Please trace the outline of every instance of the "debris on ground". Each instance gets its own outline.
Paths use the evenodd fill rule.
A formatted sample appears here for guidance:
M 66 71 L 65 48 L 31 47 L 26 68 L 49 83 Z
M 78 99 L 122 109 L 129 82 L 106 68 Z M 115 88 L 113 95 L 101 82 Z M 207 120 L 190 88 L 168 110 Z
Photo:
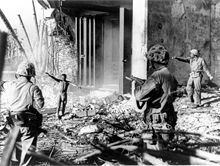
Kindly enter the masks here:
M 134 102 L 134 98 L 129 95 L 119 95 L 115 93 L 106 96 L 98 97 L 94 95 L 82 97 L 67 108 L 66 112 L 61 121 L 57 119 L 54 109 L 47 108 L 42 112 L 44 117 L 43 126 L 48 132 L 39 136 L 37 151 L 61 163 L 68 165 L 78 164 L 83 165 L 134 165 L 141 164 L 162 165 L 195 164 L 197 165 L 204 164 L 208 165 L 220 163 L 219 156 L 220 148 L 219 150 L 220 140 L 219 134 L 220 122 L 220 115 L 218 111 L 220 107 L 220 98 L 217 91 L 214 93 L 203 92 L 202 107 L 192 109 L 184 96 L 178 98 L 175 103 L 175 108 L 178 114 L 178 118 L 175 137 L 173 141 L 168 143 L 167 148 L 162 151 L 148 149 L 145 142 L 147 141 L 147 126 L 143 121 L 143 111 L 137 111 Z M 48 161 L 37 159 L 33 162 L 33 165 L 51 165 Z M 0 151 L 2 154 L 2 150 L 6 136 L 6 131 L 0 131 L 2 133 L 1 138 Z

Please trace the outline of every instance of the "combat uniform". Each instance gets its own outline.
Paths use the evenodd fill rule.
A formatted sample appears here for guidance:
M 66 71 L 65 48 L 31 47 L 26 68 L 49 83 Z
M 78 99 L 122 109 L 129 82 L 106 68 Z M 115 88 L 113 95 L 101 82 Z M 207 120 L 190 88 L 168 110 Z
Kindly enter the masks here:
M 157 130 L 161 130 L 165 129 L 169 131 L 174 130 L 176 125 L 177 117 L 173 104 L 174 101 L 178 83 L 173 75 L 171 74 L 166 66 L 167 66 L 169 59 L 169 55 L 167 51 L 162 45 L 156 45 L 151 48 L 147 54 L 147 58 L 153 63 L 157 63 L 157 69 L 155 66 L 155 70 L 149 77 L 142 86 L 137 87 L 135 90 L 135 95 L 137 102 L 147 102 L 147 107 L 144 113 L 144 121 L 153 132 L 150 136 L 152 138 L 157 138 L 157 140 L 161 140 L 166 141 L 173 139 L 174 134 L 165 134 L 158 132 L 154 132 Z M 157 144 L 154 140 L 151 144 Z
M 147 101 L 147 109 L 145 110 L 144 119 L 147 124 L 152 123 L 152 125 L 156 124 L 160 124 L 161 126 L 159 127 L 170 127 L 173 129 L 175 128 L 177 117 L 176 113 L 174 109 L 173 103 L 175 99 L 175 94 L 171 93 L 176 91 L 177 87 L 177 83 L 176 79 L 172 76 L 167 68 L 168 67 L 161 67 L 150 76 L 143 86 L 140 87 L 135 90 L 135 96 L 137 101 L 141 101 L 142 102 Z
M 7 108 L 10 114 L 9 115 L 12 120 L 14 126 L 18 126 L 19 130 L 18 138 L 16 142 L 20 142 L 22 150 L 15 148 L 12 158 L 12 161 L 19 162 L 19 165 L 25 166 L 28 165 L 31 160 L 31 156 L 27 154 L 28 149 L 35 147 L 37 142 L 37 137 L 39 133 L 42 121 L 42 115 L 36 110 L 43 107 L 44 103 L 44 99 L 41 91 L 38 86 L 35 85 L 24 76 L 19 76 L 16 80 L 8 82 L 3 82 L 2 85 L 4 93 L 7 99 Z
M 180 61 L 186 62 L 190 64 L 191 71 L 190 76 L 188 80 L 186 89 L 188 94 L 189 99 L 192 103 L 194 101 L 193 96 L 194 94 L 195 98 L 195 104 L 197 105 L 201 105 L 201 84 L 203 75 L 202 72 L 205 71 L 209 78 L 212 78 L 212 76 L 210 73 L 204 60 L 202 57 L 186 58 L 186 59 L 178 57 L 176 57 L 174 58 Z

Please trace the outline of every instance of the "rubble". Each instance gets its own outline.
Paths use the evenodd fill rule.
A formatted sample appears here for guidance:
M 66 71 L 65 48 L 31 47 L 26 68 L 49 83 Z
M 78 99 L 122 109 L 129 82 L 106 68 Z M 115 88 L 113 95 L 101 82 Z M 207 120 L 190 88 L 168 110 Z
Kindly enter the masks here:
M 79 132 L 78 134 L 79 136 L 84 134 L 88 134 L 100 132 L 101 129 L 96 125 L 87 125 L 89 126 L 82 127 Z
M 62 119 L 62 123 L 59 122 L 55 114 L 55 110 L 48 108 L 42 112 L 44 117 L 43 125 L 48 131 L 47 135 L 43 135 L 39 136 L 37 151 L 59 162 L 65 163 L 67 165 L 77 164 L 102 165 L 152 164 L 155 165 L 161 164 L 165 165 L 172 164 L 215 164 L 220 162 L 217 159 L 219 151 L 219 128 L 220 116 L 218 112 L 219 108 L 218 102 L 214 103 L 213 99 L 217 100 L 220 97 L 216 94 L 204 93 L 202 103 L 205 104 L 209 103 L 209 107 L 202 107 L 195 109 L 191 109 L 188 105 L 184 96 L 177 99 L 175 103 L 175 108 L 178 114 L 178 119 L 176 127 L 176 135 L 173 141 L 169 144 L 168 149 L 163 152 L 146 150 L 145 139 L 144 134 L 147 128 L 146 124 L 142 120 L 142 111 L 138 111 L 134 103 L 134 98 L 129 95 L 122 96 L 115 93 L 106 93 L 102 92 L 102 97 L 91 95 L 80 96 L 80 99 L 74 101 L 72 106 L 68 107 L 65 114 Z M 42 160 L 37 159 L 32 165 L 48 165 L 50 161 Z M 6 135 L 0 138 L 4 140 Z M 186 161 L 187 157 L 191 161 Z M 88 94 L 94 94 L 99 92 L 91 93 Z M 2 146 L 0 150 L 2 152 Z M 211 156 L 216 154 L 217 156 Z

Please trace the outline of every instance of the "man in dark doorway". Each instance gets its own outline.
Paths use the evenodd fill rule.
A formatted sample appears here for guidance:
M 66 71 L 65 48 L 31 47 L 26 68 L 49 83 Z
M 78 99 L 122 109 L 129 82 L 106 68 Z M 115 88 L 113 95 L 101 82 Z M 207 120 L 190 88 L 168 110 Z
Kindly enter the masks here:
M 61 74 L 61 79 L 59 79 L 46 72 L 46 74 L 54 80 L 59 83 L 59 91 L 58 98 L 57 107 L 57 111 L 56 111 L 58 119 L 61 120 L 61 119 L 65 112 L 65 108 L 67 103 L 67 92 L 69 84 L 74 85 L 72 86 L 76 86 L 75 84 L 71 83 L 72 82 L 66 80 L 67 77 L 66 74 Z

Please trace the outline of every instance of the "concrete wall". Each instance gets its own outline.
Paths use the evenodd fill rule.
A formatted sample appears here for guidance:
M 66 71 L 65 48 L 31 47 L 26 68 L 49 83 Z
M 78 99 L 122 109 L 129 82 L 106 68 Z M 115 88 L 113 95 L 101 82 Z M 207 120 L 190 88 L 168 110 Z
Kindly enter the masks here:
M 150 0 L 148 3 L 149 16 L 148 19 L 148 48 L 154 44 L 159 43 L 164 44 L 168 49 L 170 53 L 170 56 L 180 56 L 185 57 L 189 56 L 189 49 L 196 48 L 201 50 L 201 55 L 206 61 L 211 71 L 214 76 L 214 82 L 220 85 L 220 41 L 220 28 L 219 30 L 220 22 L 220 3 L 216 1 L 212 0 L 212 6 L 209 0 Z M 188 78 L 189 71 L 189 65 L 172 59 L 169 68 L 174 73 L 177 78 L 179 82 L 185 84 Z M 206 74 L 204 81 L 207 80 Z
M 148 19 L 147 21 L 148 15 L 148 1 L 146 0 L 133 0 L 132 19 L 133 19 L 132 24 L 132 58 L 131 70 L 131 74 L 134 76 L 144 79 L 146 79 L 147 75 L 147 63 L 146 59 L 144 55 L 146 51 L 148 35 L 147 31 L 148 27 Z M 134 83 L 132 89 L 134 90 Z
M 211 27 L 211 52 L 212 72 L 213 73 L 215 74 L 215 81 L 219 86 L 220 84 L 220 28 L 219 30 L 220 24 L 220 2 L 216 2 L 213 6 L 212 4 L 211 13 L 212 22 Z

